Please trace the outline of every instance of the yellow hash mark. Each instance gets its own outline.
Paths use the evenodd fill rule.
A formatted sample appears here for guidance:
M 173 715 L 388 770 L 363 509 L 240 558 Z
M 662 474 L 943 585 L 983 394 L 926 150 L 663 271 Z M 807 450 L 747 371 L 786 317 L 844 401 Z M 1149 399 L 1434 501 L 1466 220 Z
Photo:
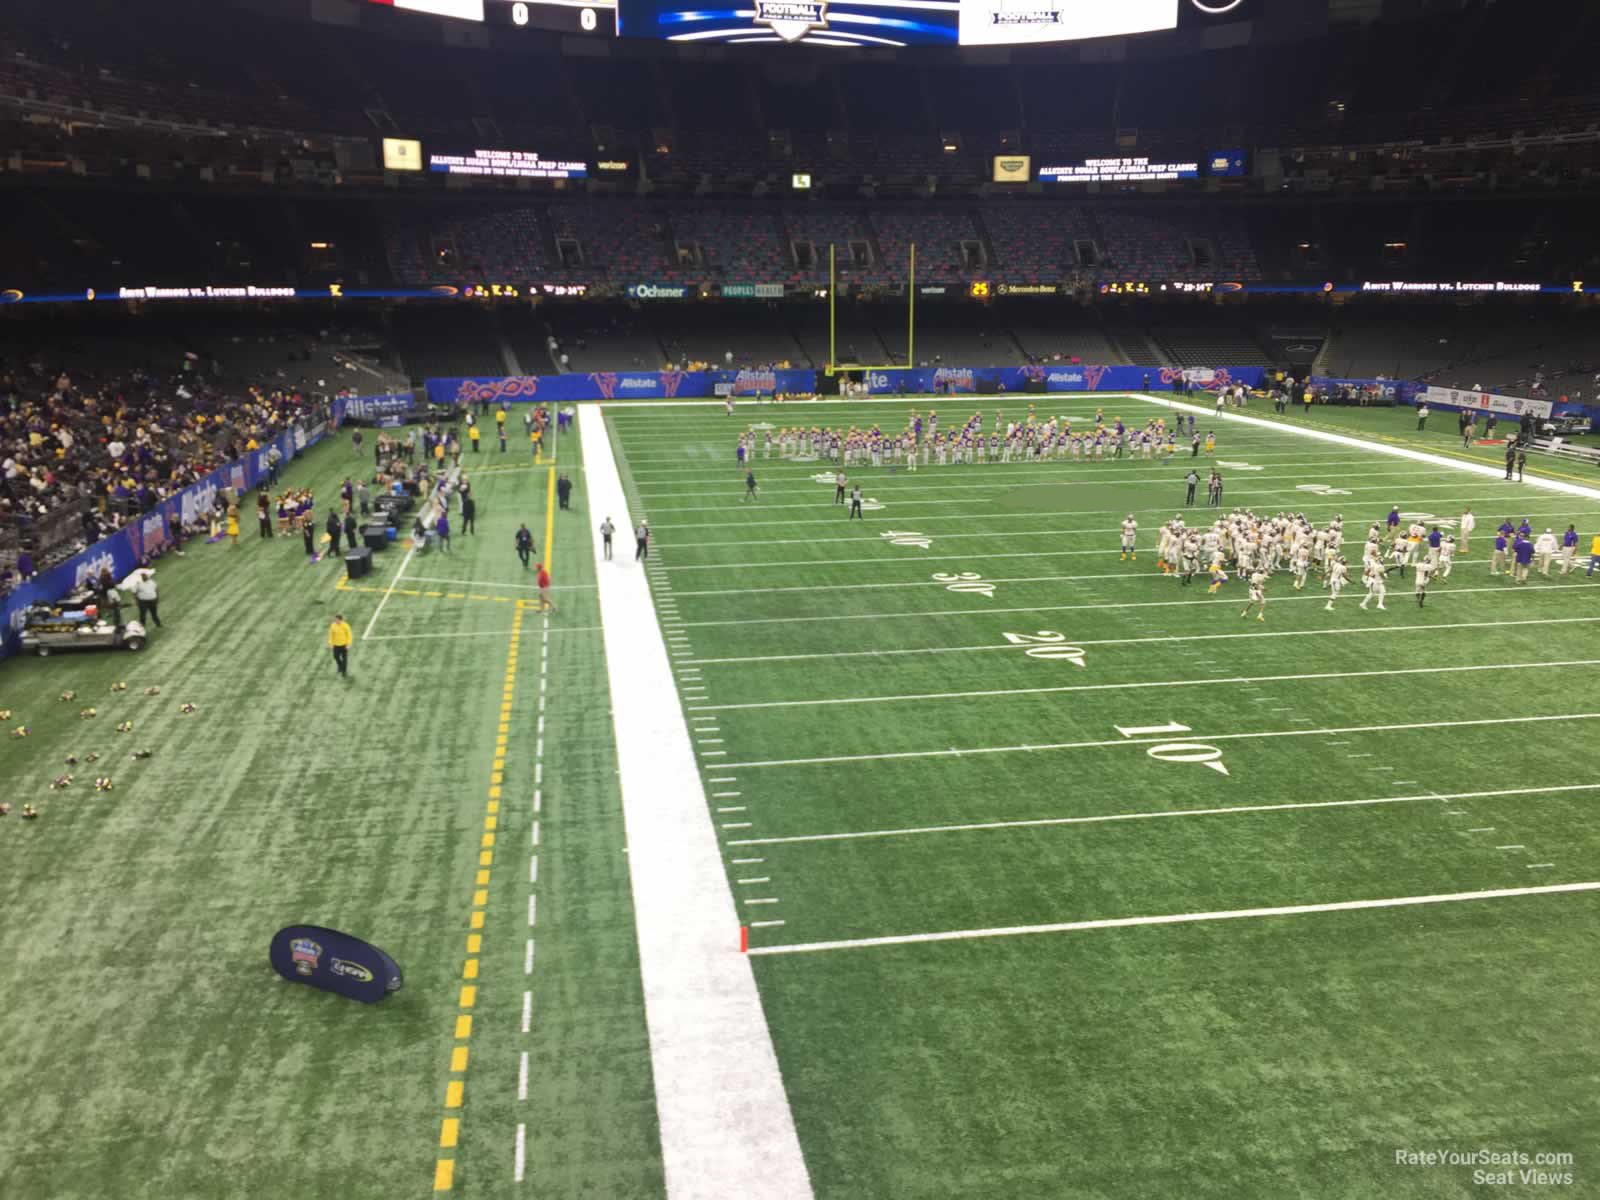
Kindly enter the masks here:
M 499 772 L 494 772 L 491 777 L 491 782 L 495 784 L 503 784 L 503 774 Z
M 467 952 L 470 954 L 478 954 L 481 950 L 482 938 L 481 934 L 470 934 L 467 940 Z
M 490 800 L 487 805 L 487 812 L 492 814 L 498 812 L 499 808 L 499 802 L 495 800 Z
M 469 958 L 464 962 L 463 978 L 468 979 L 477 979 L 479 970 L 479 960 L 476 958 Z
M 476 908 L 481 908 L 486 905 L 488 897 L 488 893 L 486 889 L 479 889 L 474 891 L 472 899 L 472 906 Z
M 484 824 L 486 830 L 493 830 L 497 828 L 497 817 L 493 815 L 487 815 Z
M 473 985 L 465 985 L 461 988 L 459 1006 L 462 1008 L 471 1008 L 475 1005 L 477 988 Z
M 453 1048 L 450 1066 L 450 1072 L 464 1072 L 467 1068 L 469 1051 L 465 1045 Z
M 462 1081 L 454 1080 L 448 1082 L 445 1103 L 445 1107 L 453 1109 L 462 1107 L 464 1095 L 464 1085 Z
M 480 886 L 485 886 L 489 884 L 490 880 L 490 871 L 486 869 L 481 869 L 476 874 L 475 883 Z
M 480 865 L 486 867 L 492 865 L 493 857 L 493 852 L 488 850 L 484 850 L 480 852 L 479 861 Z
M 506 758 L 497 755 L 492 764 L 492 769 L 497 771 L 502 769 Z
M 486 832 L 481 836 L 480 845 L 486 849 L 494 845 L 496 835 L 492 832 Z
M 449 1159 L 441 1159 L 436 1162 L 436 1167 L 434 1183 L 434 1192 L 450 1191 L 453 1186 L 453 1175 L 454 1161 Z
M 481 910 L 472 912 L 470 918 L 470 928 L 476 930 L 483 929 L 485 913 Z
M 448 593 L 445 598 L 454 599 L 460 599 L 467 598 L 466 593 Z
M 456 1147 L 459 1135 L 459 1118 L 450 1117 L 443 1119 L 439 1143 L 441 1149 L 450 1149 Z
M 473 1019 L 472 1015 L 463 1014 L 456 1017 L 455 1036 L 458 1039 L 469 1039 L 472 1033 Z

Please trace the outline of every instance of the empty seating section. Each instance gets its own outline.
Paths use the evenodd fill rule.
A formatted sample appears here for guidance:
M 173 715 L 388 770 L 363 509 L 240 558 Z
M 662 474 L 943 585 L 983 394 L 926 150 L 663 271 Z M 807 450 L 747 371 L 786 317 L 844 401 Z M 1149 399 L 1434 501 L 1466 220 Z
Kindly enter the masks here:
M 554 204 L 548 209 L 555 238 L 575 238 L 582 249 L 583 265 L 566 273 L 573 278 L 592 280 L 606 278 L 623 286 L 632 283 L 698 279 L 700 271 L 669 264 L 667 226 L 659 214 L 619 201 L 591 201 Z
M 697 243 L 703 250 L 707 278 L 722 283 L 770 283 L 785 279 L 791 273 L 787 248 L 781 244 L 774 215 L 767 212 L 745 212 L 702 209 L 676 211 L 670 220 L 675 241 Z
M 1165 217 L 1119 209 L 1103 209 L 1096 214 L 1103 237 L 1105 272 L 1109 277 L 1151 281 L 1211 278 L 1212 268 L 1196 268 L 1182 228 L 1176 221 Z
M 879 265 L 878 276 L 886 280 L 903 281 L 908 278 L 910 246 L 915 244 L 917 251 L 917 273 L 920 280 L 957 280 L 969 273 L 963 269 L 962 242 L 978 242 L 978 236 L 968 213 L 943 211 L 875 210 L 869 213 L 884 260 Z
M 1065 318 L 1051 323 L 1014 311 L 1010 316 L 1010 325 L 1013 333 L 1029 361 L 1044 363 L 1069 362 L 1075 357 L 1081 363 L 1100 365 L 1127 365 L 1128 359 L 1111 344 L 1104 330 L 1088 314 L 1077 319 Z
M 1155 337 L 1175 365 L 1186 367 L 1203 367 L 1267 365 L 1272 358 L 1251 335 L 1241 328 L 1221 324 L 1192 326 L 1180 323 L 1185 319 L 1175 314 L 1172 324 L 1162 324 L 1155 333 Z
M 986 206 L 980 214 L 988 233 L 995 257 L 996 276 L 1018 283 L 1054 283 L 1068 276 L 1078 265 L 1074 242 L 1079 239 L 1094 240 L 1093 230 L 1081 209 L 1056 204 Z
M 391 269 L 397 281 L 410 285 L 445 283 L 527 283 L 550 269 L 552 257 L 541 232 L 537 210 L 530 206 L 472 213 L 431 224 L 424 230 L 410 224 L 385 231 Z
M 850 265 L 850 242 L 871 244 L 857 213 L 846 210 L 811 209 L 785 213 L 783 222 L 790 241 L 808 243 L 814 248 L 816 257 L 813 267 L 808 271 L 796 265 L 794 271 L 799 278 L 814 281 L 825 281 L 828 277 L 830 243 L 835 247 L 840 277 L 867 278 L 874 267 L 858 273 Z

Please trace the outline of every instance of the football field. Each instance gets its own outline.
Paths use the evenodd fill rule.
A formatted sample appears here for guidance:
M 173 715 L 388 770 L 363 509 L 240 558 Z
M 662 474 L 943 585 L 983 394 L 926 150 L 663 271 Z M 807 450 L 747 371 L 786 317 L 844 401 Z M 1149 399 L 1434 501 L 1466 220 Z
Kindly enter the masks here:
M 1472 1169 L 1398 1167 L 1396 1152 L 1442 1146 L 1575 1156 L 1581 1181 L 1594 1140 L 1581 1111 L 1600 1062 L 1583 1030 L 1600 1010 L 1586 964 L 1595 942 L 1599 775 L 1589 750 L 1600 716 L 1600 627 L 1592 581 L 1578 574 L 1513 585 L 1488 575 L 1486 534 L 1503 517 L 1594 533 L 1594 502 L 1259 425 L 1215 421 L 1226 507 L 1344 517 L 1353 562 L 1367 526 L 1395 505 L 1449 528 L 1467 505 L 1480 516 L 1472 550 L 1421 607 L 1393 576 L 1387 612 L 1359 610 L 1359 586 L 1326 611 L 1327 593 L 1272 580 L 1265 621 L 1244 620 L 1238 580 L 1213 597 L 1157 571 L 1152 530 L 1182 508 L 1189 459 L 846 469 L 867 495 L 865 520 L 847 521 L 827 463 L 755 458 L 760 499 L 743 503 L 735 436 L 764 423 L 901 428 L 906 406 L 829 404 L 803 408 L 611 407 L 609 418 L 654 540 L 651 577 L 806 1160 L 819 1196 L 1442 1196 L 1462 1194 Z M 1161 408 L 1149 400 L 1058 397 L 1044 402 L 1082 426 L 1098 405 L 1138 426 Z M 1138 561 L 1119 560 L 1117 526 L 1131 512 L 1143 528 Z M 941 410 L 960 419 L 993 397 Z
M 0 1128 L 0 1198 L 377 1200 L 428 1195 L 642 1199 L 713 1193 L 705 1176 L 672 1174 L 684 1110 L 664 1093 L 660 953 L 630 848 L 671 862 L 676 846 L 629 847 L 638 812 L 666 798 L 622 787 L 627 761 L 658 752 L 625 730 L 619 686 L 645 692 L 645 663 L 609 660 L 618 582 L 644 578 L 672 676 L 658 730 L 691 746 L 733 907 L 724 953 L 752 970 L 788 1109 L 737 1112 L 711 1134 L 732 1146 L 791 1118 L 814 1195 L 831 1198 L 1435 1198 L 1476 1194 L 1475 1169 L 1510 1170 L 1495 1195 L 1600 1194 L 1593 1110 L 1600 902 L 1599 580 L 1578 572 L 1514 584 L 1489 574 L 1488 549 L 1500 520 L 1600 533 L 1600 499 L 1475 474 L 1447 430 L 1418 435 L 1392 410 L 1196 424 L 1219 438 L 1212 457 L 844 469 L 867 497 L 861 521 L 835 503 L 832 463 L 756 457 L 759 499 L 746 501 L 734 440 L 769 425 L 900 428 L 911 406 L 954 420 L 1027 405 L 1017 396 L 793 405 L 605 404 L 604 423 L 632 512 L 591 505 L 595 422 L 558 442 L 555 461 L 467 454 L 480 525 L 442 554 L 391 547 L 355 582 L 332 560 L 309 565 L 298 538 L 201 545 L 159 563 L 163 624 L 144 651 L 15 659 L 0 666 L 0 743 L 10 815 L 0 818 L 0 1086 L 13 1101 Z M 1237 579 L 1214 595 L 1159 572 L 1154 530 L 1180 511 L 1193 526 L 1212 514 L 1183 504 L 1189 466 L 1223 473 L 1223 507 L 1342 516 L 1353 564 L 1368 525 L 1394 507 L 1449 529 L 1468 505 L 1479 517 L 1471 549 L 1420 606 L 1398 577 L 1381 612 L 1274 575 L 1258 622 Z M 348 929 L 396 957 L 406 986 L 373 1008 L 280 981 L 265 962 L 271 933 L 299 921 Z M 286 485 L 316 487 L 322 516 L 342 479 L 365 466 L 341 435 L 289 466 Z M 1172 410 L 1148 397 L 1039 396 L 1041 415 L 1144 421 Z M 550 615 L 512 548 L 522 523 L 556 579 Z M 352 679 L 336 677 L 323 638 L 336 610 L 353 624 Z M 1485 1151 L 1528 1159 L 1419 1165 L 1407 1154 Z M 1131 512 L 1141 524 L 1137 559 L 1118 556 L 1118 526 Z M 617 523 L 615 564 L 596 563 L 595 526 Z M 649 560 L 636 564 L 629 522 L 646 517 Z M 554 504 L 557 472 L 574 480 L 570 512 Z M 714 1038 L 727 1013 L 708 1003 L 702 1029 Z

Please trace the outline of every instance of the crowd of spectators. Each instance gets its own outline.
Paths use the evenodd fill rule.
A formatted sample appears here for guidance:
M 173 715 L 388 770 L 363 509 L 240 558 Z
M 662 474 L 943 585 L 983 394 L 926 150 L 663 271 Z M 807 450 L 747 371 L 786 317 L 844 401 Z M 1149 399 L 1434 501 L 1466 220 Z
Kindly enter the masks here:
M 171 376 L 161 376 L 140 370 L 104 377 L 81 376 L 38 360 L 0 364 L 0 594 L 47 565 L 101 539 L 224 464 L 236 460 L 299 420 L 314 419 L 324 408 L 323 401 L 303 392 L 250 387 L 241 393 L 226 393 L 206 380 L 192 355 Z

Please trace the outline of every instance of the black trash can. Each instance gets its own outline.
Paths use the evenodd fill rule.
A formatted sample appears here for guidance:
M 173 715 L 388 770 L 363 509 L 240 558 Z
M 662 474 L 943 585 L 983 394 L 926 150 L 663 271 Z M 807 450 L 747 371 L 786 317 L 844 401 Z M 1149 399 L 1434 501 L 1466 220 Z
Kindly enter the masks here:
M 353 580 L 367 576 L 372 571 L 372 550 L 366 546 L 346 551 L 344 556 L 346 564 L 348 578 Z

